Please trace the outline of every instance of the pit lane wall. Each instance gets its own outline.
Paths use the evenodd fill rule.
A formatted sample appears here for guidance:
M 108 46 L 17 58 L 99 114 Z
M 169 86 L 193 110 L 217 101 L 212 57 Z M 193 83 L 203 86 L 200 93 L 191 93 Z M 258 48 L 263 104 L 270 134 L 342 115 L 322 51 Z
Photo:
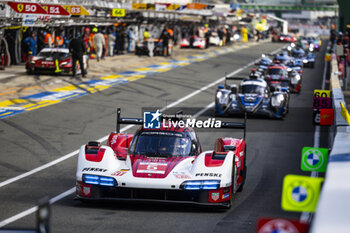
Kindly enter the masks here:
M 332 56 L 331 67 L 330 88 L 332 91 L 334 114 L 334 128 L 333 128 L 335 136 L 333 140 L 333 146 L 329 158 L 325 180 L 321 193 L 316 212 L 312 224 L 310 232 L 313 233 L 328 233 L 332 232 L 343 233 L 350 233 L 350 159 L 350 127 L 342 116 L 340 103 L 342 102 L 346 107 L 343 93 L 341 87 L 339 77 L 337 61 L 335 55 Z

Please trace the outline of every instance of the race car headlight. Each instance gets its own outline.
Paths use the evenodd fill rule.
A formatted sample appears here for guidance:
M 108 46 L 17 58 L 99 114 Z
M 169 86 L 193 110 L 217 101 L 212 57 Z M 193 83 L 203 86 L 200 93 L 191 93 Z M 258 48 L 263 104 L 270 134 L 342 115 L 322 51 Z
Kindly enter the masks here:
M 308 61 L 309 60 L 305 59 L 304 58 L 303 63 L 308 63 Z
M 105 186 L 115 186 L 116 182 L 115 182 L 114 178 L 101 176 L 95 175 L 90 175 L 84 174 L 83 177 L 83 182 L 89 184 Z
M 223 105 L 227 105 L 229 101 L 229 97 L 228 93 L 224 93 L 220 91 L 219 90 L 216 94 L 216 98 L 217 98 L 219 104 Z
M 214 190 L 219 189 L 220 185 L 220 180 L 203 180 L 199 181 L 186 181 L 183 183 L 182 183 L 181 187 L 186 190 Z
M 61 66 L 65 66 L 71 64 L 70 62 L 63 62 L 59 65 Z
M 223 96 L 222 92 L 220 91 L 219 90 L 216 94 L 216 98 L 219 99 Z

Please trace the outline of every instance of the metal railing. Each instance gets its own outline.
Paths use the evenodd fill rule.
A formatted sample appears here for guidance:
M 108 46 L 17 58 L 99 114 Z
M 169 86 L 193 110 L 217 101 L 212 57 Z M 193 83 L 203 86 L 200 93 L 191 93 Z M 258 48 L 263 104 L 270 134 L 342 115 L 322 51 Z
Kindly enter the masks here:
M 332 56 L 331 67 L 330 88 L 332 91 L 332 96 L 334 112 L 334 136 L 332 149 L 329 158 L 325 180 L 321 193 L 316 212 L 312 224 L 310 232 L 313 233 L 328 233 L 333 232 L 342 233 L 346 233 L 350 232 L 350 166 L 350 127 L 342 116 L 340 103 L 343 103 L 346 107 L 339 77 L 338 65 L 335 54 Z

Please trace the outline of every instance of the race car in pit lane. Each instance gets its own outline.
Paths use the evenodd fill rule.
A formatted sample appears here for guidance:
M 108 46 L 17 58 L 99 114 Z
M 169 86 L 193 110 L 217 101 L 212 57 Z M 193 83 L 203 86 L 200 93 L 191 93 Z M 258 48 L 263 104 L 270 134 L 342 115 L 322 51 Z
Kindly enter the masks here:
M 45 48 L 40 51 L 38 55 L 29 57 L 29 58 L 26 64 L 26 69 L 28 74 L 34 74 L 32 73 L 43 74 L 49 73 L 56 74 L 67 74 L 72 73 L 72 58 L 69 53 L 69 49 L 65 48 Z M 84 54 L 83 59 L 85 72 L 87 73 L 88 67 L 88 56 Z M 77 68 L 77 74 L 81 74 L 80 66 L 77 62 L 76 70 Z
M 311 52 L 305 52 L 304 49 L 303 49 L 299 47 L 295 47 L 291 52 L 292 56 L 298 60 L 303 63 L 304 67 L 314 67 L 315 63 L 315 55 Z
M 296 38 L 290 35 L 286 34 L 281 34 L 279 38 L 279 41 L 282 42 L 295 42 L 296 40 Z
M 206 47 L 206 40 L 203 38 L 199 37 L 195 35 L 187 38 L 183 38 L 181 41 L 180 46 L 182 48 L 196 48 L 205 49 Z
M 209 40 L 209 44 L 212 45 L 218 46 L 222 46 L 222 43 L 219 37 L 217 32 L 211 32 L 210 35 Z
M 266 70 L 268 66 L 272 64 L 273 63 L 271 59 L 264 54 L 263 54 L 261 59 L 257 62 L 256 61 L 255 65 L 262 69 Z
M 216 115 L 223 116 L 245 115 L 246 114 L 254 116 L 260 116 L 272 118 L 283 118 L 288 113 L 289 103 L 289 95 L 287 90 L 280 87 L 272 87 L 271 90 L 265 81 L 253 75 L 247 79 L 243 79 L 240 83 L 239 91 L 236 84 L 227 85 L 227 80 L 242 80 L 242 78 L 238 77 L 225 77 L 225 85 L 219 85 L 215 97 L 215 109 Z
M 81 146 L 78 159 L 76 177 L 76 199 L 85 200 L 115 200 L 147 202 L 168 202 L 209 206 L 217 206 L 225 208 L 231 207 L 234 194 L 243 190 L 247 172 L 246 161 L 246 144 L 244 140 L 228 137 L 217 138 L 215 145 L 215 149 L 211 151 L 203 151 L 194 130 L 187 125 L 183 126 L 169 124 L 170 120 L 159 121 L 159 128 L 148 129 L 143 123 L 143 119 L 133 118 L 120 118 L 121 110 L 117 110 L 117 127 L 116 132 L 110 133 L 106 147 L 97 142 L 90 142 L 85 145 Z M 133 134 L 120 133 L 120 124 L 138 124 L 143 125 Z M 234 128 L 245 129 L 245 123 L 221 122 L 221 128 Z
M 286 65 L 287 64 L 292 60 L 295 59 L 289 55 L 288 52 L 289 51 L 283 51 L 275 55 L 273 61 L 274 63 L 278 63 Z
M 279 64 L 273 64 L 269 66 L 266 71 L 265 80 L 267 83 L 269 87 L 274 87 L 274 89 L 278 89 L 276 88 L 279 87 L 283 88 L 287 91 L 289 91 L 290 81 L 288 73 L 286 66 Z

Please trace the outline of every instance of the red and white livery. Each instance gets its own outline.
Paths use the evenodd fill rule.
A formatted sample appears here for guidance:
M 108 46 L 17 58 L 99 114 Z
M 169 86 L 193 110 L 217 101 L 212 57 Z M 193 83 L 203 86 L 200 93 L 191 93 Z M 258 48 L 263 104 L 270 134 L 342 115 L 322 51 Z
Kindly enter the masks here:
M 243 190 L 246 176 L 246 144 L 244 140 L 228 137 L 217 139 L 214 150 L 203 152 L 195 131 L 189 127 L 167 127 L 163 123 L 159 129 L 146 129 L 141 126 L 134 135 L 119 133 L 120 124 L 142 124 L 142 119 L 134 118 L 120 118 L 120 109 L 118 109 L 117 120 L 117 131 L 110 134 L 106 147 L 95 141 L 81 146 L 78 159 L 76 177 L 76 198 L 83 200 L 113 200 L 159 202 L 171 202 L 215 206 L 219 206 L 227 208 L 231 207 L 234 194 Z M 222 122 L 221 128 L 236 128 L 245 129 L 245 123 Z

